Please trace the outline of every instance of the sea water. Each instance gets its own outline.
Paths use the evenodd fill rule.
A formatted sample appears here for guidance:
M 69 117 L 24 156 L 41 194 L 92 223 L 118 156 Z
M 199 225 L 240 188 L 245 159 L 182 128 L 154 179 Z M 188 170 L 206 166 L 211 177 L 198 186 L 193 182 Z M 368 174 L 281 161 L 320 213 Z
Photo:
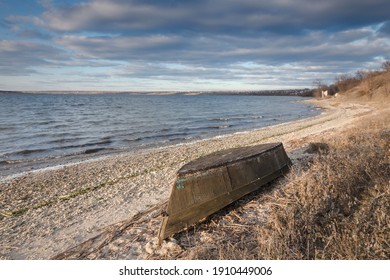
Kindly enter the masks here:
M 84 94 L 0 94 L 0 175 L 2 176 L 46 166 L 115 153 L 119 153 L 197 140 L 254 129 L 308 117 L 320 113 L 312 105 L 298 102 L 302 97 L 272 96 L 184 95 Z

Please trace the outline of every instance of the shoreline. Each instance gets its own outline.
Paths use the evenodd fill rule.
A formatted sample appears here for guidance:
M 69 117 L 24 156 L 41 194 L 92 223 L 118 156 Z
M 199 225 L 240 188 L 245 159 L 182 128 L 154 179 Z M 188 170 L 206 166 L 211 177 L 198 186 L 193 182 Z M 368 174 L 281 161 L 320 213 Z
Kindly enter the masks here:
M 232 137 L 235 135 L 250 133 L 255 132 L 258 130 L 267 129 L 271 129 L 297 122 L 303 121 L 320 116 L 322 114 L 326 113 L 326 108 L 321 108 L 310 102 L 311 99 L 296 100 L 294 102 L 310 104 L 314 106 L 311 110 L 321 110 L 323 111 L 313 116 L 308 115 L 297 119 L 266 126 L 254 128 L 247 130 L 233 132 L 197 139 L 192 139 L 172 144 L 155 143 L 145 147 L 137 147 L 132 150 L 128 149 L 109 149 L 104 153 L 100 154 L 86 155 L 84 153 L 76 154 L 72 154 L 61 156 L 50 156 L 43 158 L 32 159 L 25 162 L 23 161 L 14 163 L 8 170 L 17 169 L 16 173 L 12 173 L 5 170 L 5 175 L 0 175 L 0 183 L 33 173 L 60 169 L 69 166 L 91 162 L 104 160 L 116 157 L 131 155 L 141 152 L 153 152 L 154 150 L 175 148 L 175 147 L 183 145 L 192 145 L 206 141 L 211 141 L 214 139 L 222 139 L 226 137 Z
M 218 150 L 269 142 L 282 142 L 289 156 L 294 162 L 302 156 L 302 151 L 309 141 L 313 141 L 325 133 L 336 133 L 360 117 L 372 112 L 373 108 L 368 105 L 346 103 L 339 105 L 336 99 L 303 101 L 326 108 L 326 112 L 316 116 L 263 128 L 184 143 L 111 156 L 58 167 L 58 169 L 43 170 L 27 173 L 14 178 L 0 181 L 1 197 L 0 224 L 1 244 L 0 259 L 48 259 L 96 235 L 109 225 L 132 217 L 136 214 L 167 200 L 176 171 L 185 163 L 196 158 Z M 130 257 L 136 259 L 140 256 L 135 252 Z
M 284 122 L 278 124 L 257 128 L 225 134 L 213 136 L 208 138 L 194 140 L 186 142 L 182 142 L 174 144 L 164 145 L 160 146 L 158 145 L 146 148 L 140 148 L 130 151 L 115 152 L 107 154 L 97 155 L 91 158 L 82 158 L 83 154 L 75 155 L 75 160 L 68 160 L 67 159 L 65 163 L 61 163 L 61 158 L 59 161 L 60 163 L 52 163 L 54 164 L 44 167 L 39 167 L 36 169 L 32 167 L 27 171 L 23 171 L 13 174 L 5 175 L 0 177 L 0 183 L 4 183 L 10 180 L 16 179 L 19 177 L 25 176 L 31 174 L 42 172 L 53 171 L 67 167 L 92 162 L 101 161 L 117 157 L 128 156 L 141 152 L 152 152 L 157 151 L 163 149 L 173 149 L 180 146 L 185 145 L 194 145 L 206 141 L 210 141 L 232 137 L 236 135 L 253 133 L 259 130 L 268 129 L 273 129 L 290 124 L 296 123 L 301 121 L 303 122 L 309 119 L 314 118 L 327 113 L 322 111 L 319 115 L 314 116 L 310 116 L 292 121 Z M 38 159 L 40 161 L 44 161 L 46 158 Z M 47 159 L 51 160 L 52 158 L 47 158 Z M 42 165 L 46 165 L 43 162 Z

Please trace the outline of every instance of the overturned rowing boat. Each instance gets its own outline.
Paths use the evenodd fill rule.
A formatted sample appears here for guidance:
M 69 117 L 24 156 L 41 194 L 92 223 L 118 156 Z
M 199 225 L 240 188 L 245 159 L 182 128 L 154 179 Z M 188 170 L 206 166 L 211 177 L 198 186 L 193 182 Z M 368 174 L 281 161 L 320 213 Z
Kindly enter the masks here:
M 219 210 L 243 196 L 257 189 L 278 177 L 288 170 L 291 163 L 283 147 L 282 143 L 271 143 L 253 146 L 231 149 L 210 154 L 193 161 L 185 165 L 178 171 L 164 215 L 159 234 L 160 241 L 182 230 L 213 213 Z

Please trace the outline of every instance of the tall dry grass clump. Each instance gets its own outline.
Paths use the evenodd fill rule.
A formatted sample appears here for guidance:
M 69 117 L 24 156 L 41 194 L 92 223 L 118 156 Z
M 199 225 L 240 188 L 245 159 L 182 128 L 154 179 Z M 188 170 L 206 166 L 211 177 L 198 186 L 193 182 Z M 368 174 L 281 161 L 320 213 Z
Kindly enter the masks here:
M 292 171 L 287 186 L 279 191 L 273 200 L 269 217 L 264 226 L 259 229 L 258 234 L 259 257 L 267 259 L 388 259 L 390 255 L 389 243 L 390 239 L 390 161 L 389 156 L 390 142 L 389 117 L 381 121 L 381 126 L 377 122 L 365 124 L 350 130 L 341 137 L 327 141 L 330 148 L 327 152 L 320 152 L 312 161 L 306 169 Z

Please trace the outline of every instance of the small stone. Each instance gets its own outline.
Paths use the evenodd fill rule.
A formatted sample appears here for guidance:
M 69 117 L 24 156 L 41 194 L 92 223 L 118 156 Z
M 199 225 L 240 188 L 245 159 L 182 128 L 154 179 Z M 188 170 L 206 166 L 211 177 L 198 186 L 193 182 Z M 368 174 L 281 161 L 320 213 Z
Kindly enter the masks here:
M 145 249 L 146 253 L 150 255 L 154 254 L 154 247 L 150 242 L 145 245 Z

